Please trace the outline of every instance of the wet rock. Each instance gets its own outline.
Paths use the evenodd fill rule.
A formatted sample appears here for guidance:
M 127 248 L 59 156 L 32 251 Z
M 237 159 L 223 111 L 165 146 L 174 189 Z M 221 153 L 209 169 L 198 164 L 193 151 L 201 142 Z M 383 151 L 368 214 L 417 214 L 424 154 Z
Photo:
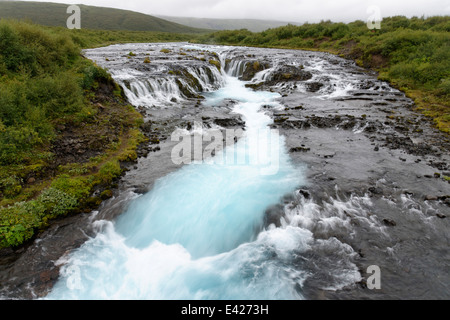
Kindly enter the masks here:
M 152 131 L 152 123 L 153 122 L 149 121 L 141 125 L 141 129 L 144 133 L 148 133 Z
M 239 79 L 244 81 L 248 81 L 252 80 L 255 75 L 259 72 L 264 70 L 268 68 L 269 66 L 268 64 L 259 62 L 260 61 L 255 60 L 247 63 L 243 72 L 243 74 Z
M 426 195 L 428 196 L 425 196 L 424 200 L 429 201 L 437 201 L 438 199 L 438 197 L 430 195 Z
M 306 90 L 309 92 L 316 92 L 320 90 L 324 85 L 323 83 L 317 82 L 310 82 L 305 84 L 306 86 Z
M 265 83 L 266 82 L 258 82 L 260 83 L 255 83 L 245 84 L 246 89 L 247 88 L 250 88 L 254 90 L 257 90 L 262 88 Z
M 146 194 L 148 191 L 149 190 L 144 187 L 139 187 L 135 189 L 134 192 L 135 193 L 141 195 Z
M 311 150 L 310 148 L 302 147 L 293 147 L 295 148 L 291 148 L 289 151 L 290 153 L 303 152 L 307 152 Z
M 305 199 L 309 199 L 311 198 L 311 194 L 306 190 L 301 189 L 301 190 L 298 191 L 300 195 L 301 194 Z
M 373 194 L 382 194 L 383 192 L 384 191 L 380 188 L 376 187 L 369 187 L 368 190 L 369 191 Z
M 446 215 L 438 213 L 437 212 L 436 216 L 441 219 L 445 219 L 446 217 Z
M 214 119 L 214 123 L 222 127 L 228 128 L 229 127 L 243 127 L 245 126 L 245 122 L 240 118 L 236 117 L 233 117 L 229 118 L 222 118 Z
M 383 219 L 383 223 L 387 226 L 391 226 L 392 227 L 397 225 L 395 221 L 391 219 Z
M 304 81 L 308 80 L 312 78 L 312 74 L 311 73 L 300 68 L 292 65 L 286 65 L 288 66 L 283 66 L 274 71 L 270 78 L 267 82 L 267 84 L 272 85 L 279 84 L 277 83 L 283 82 L 300 81 Z

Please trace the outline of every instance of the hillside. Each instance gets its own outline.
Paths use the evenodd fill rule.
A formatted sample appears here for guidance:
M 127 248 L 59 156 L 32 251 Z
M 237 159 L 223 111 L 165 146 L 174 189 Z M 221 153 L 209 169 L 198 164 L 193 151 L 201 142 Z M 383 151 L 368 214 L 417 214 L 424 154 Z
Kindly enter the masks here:
M 112 196 L 112 188 L 115 180 L 123 173 L 123 163 L 137 160 L 137 146 L 145 140 L 139 129 L 143 117 L 126 102 L 120 89 L 107 72 L 81 56 L 80 48 L 71 39 L 70 30 L 62 28 L 68 33 L 53 32 L 47 28 L 28 23 L 0 20 L 0 248 L 21 245 L 47 226 L 51 220 L 70 214 L 93 210 L 102 200 Z M 97 190 L 101 196 L 90 196 Z
M 189 27 L 148 15 L 131 11 L 110 8 L 79 5 L 81 9 L 81 28 L 86 29 L 117 30 L 142 31 L 169 32 L 174 33 L 200 33 L 208 31 Z M 0 1 L 0 18 L 28 19 L 35 23 L 47 26 L 60 26 L 65 27 L 67 19 L 70 15 L 66 13 L 67 4 L 48 3 L 44 2 L 4 1 Z
M 165 20 L 184 25 L 191 27 L 197 28 L 217 30 L 231 30 L 246 29 L 253 32 L 260 32 L 271 28 L 275 28 L 288 25 L 289 24 L 294 24 L 296 23 L 281 21 L 264 20 L 250 19 L 217 19 L 199 18 L 183 17 L 161 16 L 157 16 Z

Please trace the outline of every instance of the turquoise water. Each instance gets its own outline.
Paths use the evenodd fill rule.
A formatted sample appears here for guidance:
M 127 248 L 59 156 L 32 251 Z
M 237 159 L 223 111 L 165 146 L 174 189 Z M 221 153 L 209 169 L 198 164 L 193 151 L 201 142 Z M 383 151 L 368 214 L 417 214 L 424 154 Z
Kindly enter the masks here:
M 134 200 L 123 214 L 114 222 L 101 221 L 95 223 L 99 233 L 64 260 L 60 278 L 46 299 L 297 299 L 302 297 L 295 288 L 301 285 L 307 275 L 290 263 L 298 253 L 308 249 L 313 237 L 309 231 L 291 226 L 263 228 L 265 210 L 304 183 L 301 169 L 293 166 L 285 149 L 283 137 L 268 129 L 271 119 L 260 110 L 263 105 L 277 106 L 276 99 L 278 94 L 267 92 L 255 92 L 244 87 L 244 83 L 234 78 L 226 77 L 226 85 L 216 92 L 209 94 L 206 103 L 213 105 L 226 97 L 238 101 L 234 111 L 241 114 L 246 123 L 246 128 L 243 138 L 234 145 L 229 146 L 207 163 L 192 163 L 157 181 L 150 192 Z

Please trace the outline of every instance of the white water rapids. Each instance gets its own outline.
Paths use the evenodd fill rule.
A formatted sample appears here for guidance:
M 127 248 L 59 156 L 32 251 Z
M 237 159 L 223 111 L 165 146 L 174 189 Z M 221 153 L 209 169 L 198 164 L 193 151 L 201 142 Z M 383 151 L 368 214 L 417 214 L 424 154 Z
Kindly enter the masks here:
M 333 237 L 315 239 L 312 231 L 327 232 L 337 226 L 351 230 L 347 212 L 359 213 L 363 224 L 373 225 L 367 209 L 371 204 L 368 198 L 353 198 L 348 201 L 336 199 L 324 208 L 302 199 L 302 206 L 286 211 L 277 225 L 264 225 L 266 209 L 281 203 L 282 198 L 287 195 L 300 199 L 297 189 L 306 184 L 303 167 L 294 166 L 286 149 L 284 137 L 268 128 L 272 121 L 262 107 L 284 110 L 278 101 L 280 94 L 266 91 L 254 91 L 245 87 L 246 82 L 237 79 L 243 73 L 244 64 L 231 59 L 225 48 L 218 58 L 224 66 L 229 59 L 227 67 L 219 71 L 211 65 L 209 70 L 188 66 L 189 73 L 196 78 L 206 98 L 203 104 L 213 107 L 225 99 L 236 101 L 233 112 L 241 115 L 246 124 L 244 136 L 236 144 L 227 147 L 208 162 L 189 164 L 157 181 L 149 193 L 135 198 L 124 212 L 114 221 L 94 221 L 97 234 L 78 249 L 57 261 L 61 267 L 59 280 L 45 299 L 156 299 L 160 300 L 215 299 L 262 300 L 303 299 L 302 289 L 305 282 L 311 275 L 311 269 L 324 269 L 321 277 L 327 280 L 324 290 L 336 290 L 360 281 L 362 277 L 352 259 L 356 254 L 351 247 Z M 137 106 L 166 105 L 173 108 L 184 98 L 175 77 L 163 76 L 167 71 L 163 62 L 152 72 L 139 71 L 117 66 L 110 72 L 122 86 L 130 102 Z M 319 98 L 338 92 L 342 86 L 348 89 L 349 84 L 326 87 L 319 93 Z M 269 68 L 256 74 L 252 83 L 266 79 L 273 69 Z M 310 69 L 321 68 L 321 62 L 310 61 Z M 181 83 L 192 92 L 196 89 L 182 78 Z M 228 162 L 223 159 L 245 159 L 244 163 Z M 354 79 L 341 77 L 344 84 Z M 260 144 L 262 137 L 271 137 L 264 143 Z M 317 256 L 312 259 L 306 258 L 311 254 Z
M 294 255 L 307 249 L 312 236 L 309 231 L 287 225 L 282 228 L 271 228 L 260 232 L 265 209 L 269 206 L 278 202 L 283 195 L 292 192 L 303 182 L 301 170 L 291 165 L 281 137 L 276 137 L 275 149 L 263 150 L 248 147 L 247 142 L 269 132 L 268 125 L 272 120 L 260 111 L 262 105 L 276 104 L 273 100 L 279 95 L 268 92 L 254 92 L 244 87 L 244 83 L 234 78 L 224 75 L 225 83 L 224 87 L 210 95 L 209 102 L 226 98 L 239 100 L 234 112 L 241 114 L 246 122 L 245 138 L 224 150 L 225 157 L 248 158 L 252 156 L 249 152 L 258 152 L 268 158 L 258 162 L 276 166 L 276 171 L 264 175 L 259 165 L 225 164 L 220 161 L 213 164 L 192 164 L 158 181 L 151 192 L 133 201 L 129 209 L 114 222 L 96 222 L 100 232 L 69 257 L 61 271 L 61 278 L 47 298 L 52 299 L 292 299 L 301 297 L 295 288 L 302 283 L 306 275 L 284 263 Z

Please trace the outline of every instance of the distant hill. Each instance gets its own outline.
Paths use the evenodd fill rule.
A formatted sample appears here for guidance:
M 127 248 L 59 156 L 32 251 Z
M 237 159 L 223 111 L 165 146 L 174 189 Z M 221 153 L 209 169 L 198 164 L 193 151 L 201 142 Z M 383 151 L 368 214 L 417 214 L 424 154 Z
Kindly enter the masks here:
M 296 23 L 283 21 L 263 20 L 251 19 L 219 19 L 199 18 L 183 17 L 179 17 L 163 16 L 159 15 L 157 16 L 163 19 L 191 27 L 198 28 L 218 30 L 226 30 L 247 29 L 253 32 L 260 32 L 272 28 L 276 28 L 281 26 L 285 26 L 289 24 L 300 25 L 300 23 Z
M 186 26 L 156 17 L 131 11 L 102 7 L 79 5 L 81 12 L 81 27 L 87 29 L 116 30 L 143 31 L 169 32 L 176 33 L 199 33 L 211 31 Z M 43 2 L 9 1 L 0 0 L 0 18 L 28 19 L 35 23 L 48 26 L 66 26 L 67 19 L 70 15 L 66 13 L 68 5 L 55 3 Z

